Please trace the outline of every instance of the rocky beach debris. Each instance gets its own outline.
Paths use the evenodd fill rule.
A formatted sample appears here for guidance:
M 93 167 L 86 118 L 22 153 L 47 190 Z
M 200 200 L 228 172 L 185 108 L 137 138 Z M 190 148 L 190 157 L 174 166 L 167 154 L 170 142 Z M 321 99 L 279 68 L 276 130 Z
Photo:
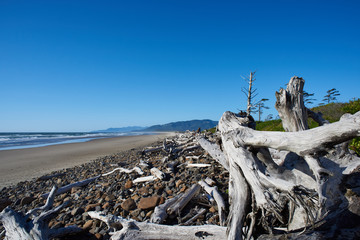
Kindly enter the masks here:
M 162 142 L 157 142 L 145 149 L 134 149 L 100 158 L 88 163 L 79 166 L 50 173 L 45 176 L 29 181 L 21 182 L 14 186 L 3 188 L 0 194 L 0 209 L 2 210 L 8 206 L 15 211 L 26 213 L 45 204 L 47 195 L 54 185 L 59 188 L 92 178 L 86 185 L 72 187 L 54 198 L 54 208 L 68 201 L 68 206 L 62 209 L 49 223 L 49 228 L 53 229 L 74 225 L 82 229 L 80 233 L 69 235 L 60 239 L 110 239 L 108 226 L 103 222 L 97 219 L 93 219 L 89 216 L 89 212 L 94 211 L 100 212 L 105 215 L 109 214 L 142 222 L 149 221 L 154 212 L 156 207 L 166 204 L 166 201 L 177 198 L 180 193 L 186 195 L 189 190 L 201 180 L 208 179 L 216 186 L 227 204 L 228 198 L 227 192 L 229 176 L 228 172 L 201 148 L 197 143 L 193 132 L 188 132 L 167 139 Z M 209 224 L 220 225 L 216 202 L 210 200 L 213 199 L 204 189 L 200 188 L 181 208 L 171 213 L 161 223 L 167 225 L 200 225 Z M 115 171 L 110 174 L 105 175 L 118 168 L 129 169 L 141 168 L 133 171 Z M 141 177 L 148 177 L 155 176 L 151 179 L 143 182 L 133 181 Z M 203 166 L 195 166 L 189 168 L 188 164 L 208 164 Z M 0 233 L 5 229 L 1 224 Z

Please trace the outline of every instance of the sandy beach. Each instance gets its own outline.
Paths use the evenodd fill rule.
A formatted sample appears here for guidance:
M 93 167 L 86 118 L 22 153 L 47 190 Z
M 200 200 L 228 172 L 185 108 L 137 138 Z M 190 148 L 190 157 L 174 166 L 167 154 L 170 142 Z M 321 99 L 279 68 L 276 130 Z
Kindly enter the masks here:
M 144 147 L 154 142 L 173 134 L 174 133 L 162 133 L 157 135 L 126 136 L 113 138 L 108 138 L 92 140 L 87 142 L 63 144 L 42 147 L 11 150 L 4 150 L 0 151 L 0 190 L 4 187 L 16 184 L 19 182 L 36 178 L 53 171 L 71 167 L 85 163 L 96 159 L 105 156 L 139 147 Z

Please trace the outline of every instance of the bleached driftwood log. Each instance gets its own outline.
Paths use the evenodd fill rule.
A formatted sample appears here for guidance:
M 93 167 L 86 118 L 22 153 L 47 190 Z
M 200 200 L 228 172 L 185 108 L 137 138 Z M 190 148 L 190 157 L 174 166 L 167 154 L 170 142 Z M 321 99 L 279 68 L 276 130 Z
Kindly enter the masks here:
M 210 186 L 214 186 L 216 184 L 214 180 L 208 177 L 206 177 L 205 181 L 204 179 L 205 183 L 206 183 Z
M 211 157 L 212 157 L 227 170 L 229 171 L 229 165 L 228 160 L 226 156 L 222 150 L 221 150 L 219 145 L 206 140 L 204 137 L 200 136 L 197 139 L 197 140 L 202 148 L 209 153 Z
M 202 180 L 198 182 L 200 186 L 202 186 L 207 193 L 212 197 L 213 197 L 215 201 L 217 204 L 219 216 L 220 225 L 223 226 L 225 225 L 226 218 L 225 213 L 225 203 L 223 198 L 219 192 L 216 186 L 211 187 L 204 181 Z
M 166 176 L 165 173 L 164 173 L 157 168 L 154 167 L 150 169 L 150 171 L 152 175 L 148 176 L 140 177 L 133 180 L 133 183 L 149 182 L 153 181 L 157 179 L 163 180 Z
M 154 167 L 150 169 L 151 174 L 157 178 L 158 179 L 162 180 L 166 177 L 165 173 L 164 173 L 160 170 L 157 168 Z
M 196 195 L 197 195 L 200 190 L 201 186 L 197 184 L 193 184 L 191 188 L 186 191 L 184 195 L 183 195 L 173 204 L 167 209 L 167 213 L 171 215 L 172 214 L 177 213 L 182 210 L 191 199 Z
M 198 210 L 197 210 L 196 214 L 185 222 L 178 225 L 183 226 L 187 226 L 191 224 L 206 212 L 206 209 L 202 208 Z
M 146 154 L 159 151 L 164 150 L 164 147 L 162 146 L 158 147 L 150 148 L 146 148 L 141 152 L 144 154 Z
M 213 240 L 226 239 L 226 228 L 214 225 L 190 226 L 182 226 L 174 225 L 176 226 L 163 225 L 146 222 L 138 222 L 133 220 L 129 220 L 116 216 L 110 215 L 106 216 L 99 212 L 89 212 L 89 216 L 94 219 L 98 219 L 104 222 L 108 225 L 111 235 L 111 240 L 129 240 L 140 239 L 145 240 L 149 239 L 178 240 L 190 240 L 200 239 Z
M 116 168 L 111 171 L 107 173 L 101 174 L 97 176 L 80 181 L 66 185 L 58 189 L 57 190 L 55 194 L 55 195 L 59 195 L 69 191 L 71 191 L 72 188 L 77 187 L 81 187 L 86 185 L 96 180 L 101 177 L 107 176 L 114 173 L 115 172 L 119 171 L 120 172 L 131 173 L 135 171 L 136 172 L 141 175 L 143 174 L 143 172 L 139 167 L 135 167 L 131 169 L 127 169 L 120 167 L 118 168 Z M 47 193 L 40 196 L 43 198 L 47 198 L 48 197 L 50 193 Z
M 156 176 L 150 175 L 151 176 L 146 176 L 137 178 L 133 180 L 133 183 L 137 184 L 136 183 L 146 182 L 150 182 L 156 180 L 157 178 Z
M 168 216 L 167 211 L 167 209 L 177 201 L 183 194 L 178 194 L 180 195 L 177 195 L 173 198 L 167 199 L 163 204 L 156 206 L 150 220 L 151 223 L 155 223 L 159 224 L 163 222 L 167 217 Z
M 229 188 L 230 210 L 228 221 L 228 239 L 251 238 L 258 228 L 270 233 L 275 229 L 283 229 L 301 231 L 310 226 L 317 226 L 344 210 L 334 208 L 334 204 L 341 202 L 343 198 L 338 186 L 344 173 L 348 173 L 360 165 L 359 157 L 340 154 L 337 145 L 360 135 L 360 112 L 353 115 L 346 114 L 336 123 L 329 124 L 318 114 L 311 113 L 304 107 L 302 90 L 304 83 L 303 79 L 295 77 L 290 80 L 286 90 L 282 89 L 276 94 L 277 98 L 276 107 L 283 122 L 283 127 L 288 132 L 275 132 L 257 131 L 251 128 L 254 124 L 251 117 L 227 112 L 220 119 L 218 129 L 221 135 L 220 145 L 207 141 L 204 137 L 198 140 L 201 145 L 214 158 L 229 170 L 230 176 Z M 309 130 L 307 122 L 308 112 L 322 126 Z M 274 159 L 275 154 L 280 154 L 282 159 Z M 261 223 L 259 227 L 255 222 Z
M 212 164 L 198 163 L 188 163 L 187 162 L 186 167 L 190 168 L 193 167 L 197 168 L 210 167 L 211 165 Z
M 52 207 L 56 193 L 56 187 L 53 187 L 49 195 L 45 204 L 41 207 L 31 210 L 24 215 L 23 213 L 14 211 L 9 207 L 5 208 L 0 214 L 0 219 L 5 229 L 5 238 L 9 240 L 29 239 L 30 240 L 45 240 L 63 236 L 72 233 L 77 233 L 83 230 L 75 226 L 70 226 L 62 228 L 53 229 L 49 229 L 48 224 L 52 217 L 63 208 L 67 206 L 69 202 L 64 203 L 55 208 Z

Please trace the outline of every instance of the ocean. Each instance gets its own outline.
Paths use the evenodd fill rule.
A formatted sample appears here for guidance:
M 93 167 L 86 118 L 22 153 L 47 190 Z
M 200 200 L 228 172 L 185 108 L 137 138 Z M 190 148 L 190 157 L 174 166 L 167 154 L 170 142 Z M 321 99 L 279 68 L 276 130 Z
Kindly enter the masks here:
M 94 139 L 105 138 L 117 137 L 121 136 L 142 135 L 148 135 L 154 133 L 144 132 L 125 132 L 103 133 L 75 132 L 39 132 L 23 133 L 17 132 L 15 133 L 0 133 L 0 150 L 7 150 L 27 148 L 40 147 L 52 145 L 69 143 L 84 142 L 89 141 Z

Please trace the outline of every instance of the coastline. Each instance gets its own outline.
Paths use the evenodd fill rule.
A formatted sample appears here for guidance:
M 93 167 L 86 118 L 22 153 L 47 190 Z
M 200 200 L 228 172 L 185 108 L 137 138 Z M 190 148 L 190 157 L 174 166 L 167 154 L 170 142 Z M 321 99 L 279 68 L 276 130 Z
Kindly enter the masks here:
M 102 157 L 128 150 L 135 148 L 144 147 L 150 144 L 175 134 L 171 132 L 165 132 L 154 135 L 121 136 L 113 138 L 108 138 L 96 139 L 85 142 L 69 143 L 41 147 L 7 150 L 0 151 L 0 188 L 11 186 L 23 181 L 30 180 L 44 175 L 53 171 L 65 169 L 86 163 L 96 159 Z

